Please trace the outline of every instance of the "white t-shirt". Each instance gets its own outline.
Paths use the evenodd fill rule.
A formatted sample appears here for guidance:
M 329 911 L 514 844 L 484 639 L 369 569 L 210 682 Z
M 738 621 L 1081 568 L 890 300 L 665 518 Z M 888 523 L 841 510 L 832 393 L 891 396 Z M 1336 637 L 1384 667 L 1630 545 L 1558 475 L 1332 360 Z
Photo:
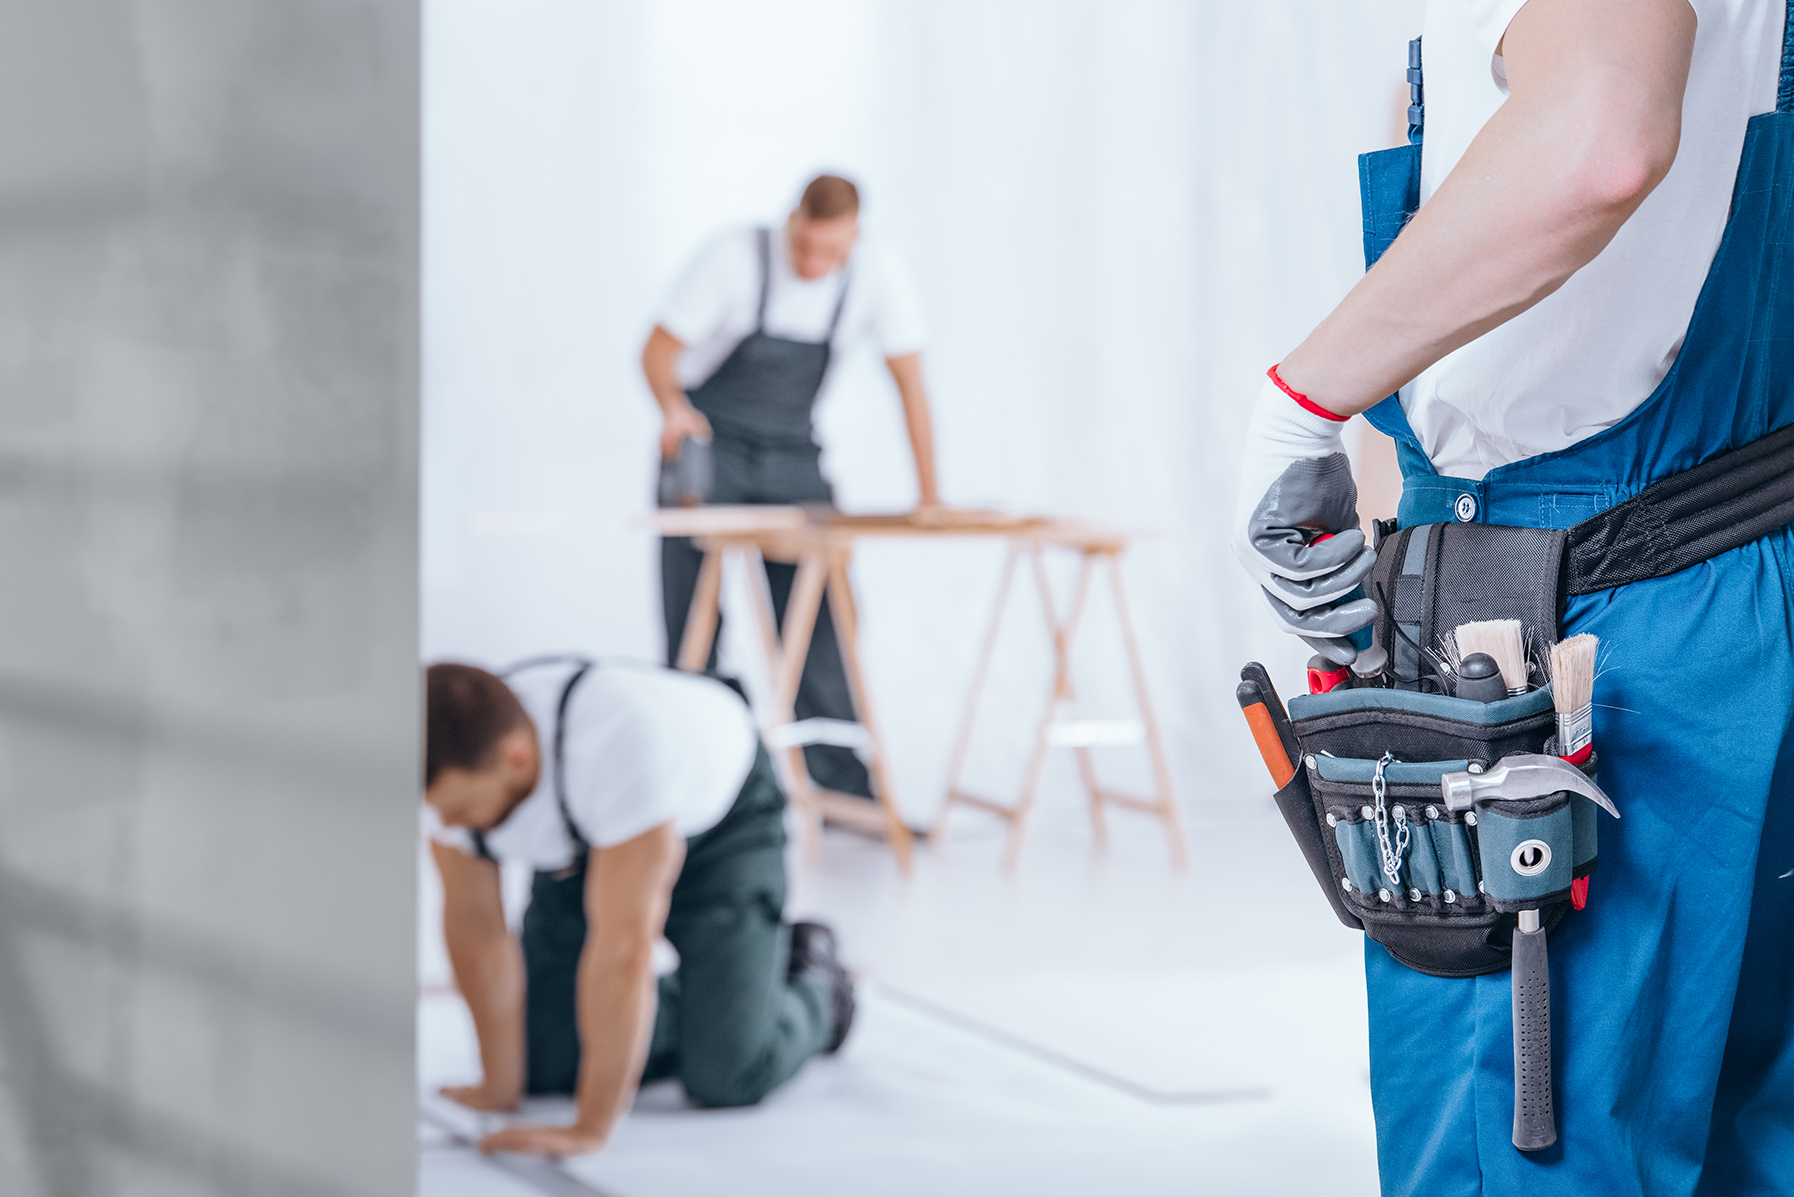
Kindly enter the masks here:
M 832 344 L 841 352 L 861 342 L 870 342 L 887 358 L 920 351 L 925 337 L 920 306 L 908 277 L 895 257 L 875 243 L 860 242 L 852 249 L 848 267 L 809 281 L 795 275 L 783 224 L 770 228 L 771 278 L 764 329 L 769 335 L 809 342 L 824 341 L 846 281 L 847 296 Z M 687 346 L 678 363 L 679 383 L 689 390 L 709 378 L 739 343 L 755 329 L 762 279 L 755 227 L 728 230 L 712 239 L 683 271 L 663 304 L 656 322 Z
M 706 677 L 656 667 L 602 663 L 591 668 L 575 688 L 567 710 L 563 744 L 569 814 L 583 839 L 593 848 L 611 848 L 670 821 L 688 838 L 715 826 L 732 805 L 754 762 L 759 739 L 747 705 L 727 686 Z M 575 665 L 557 663 L 527 668 L 506 679 L 536 726 L 542 757 L 538 786 L 501 825 L 485 834 L 487 850 L 500 861 L 524 863 L 537 870 L 556 871 L 574 862 L 576 847 L 565 826 L 556 797 L 554 747 L 557 705 Z M 425 802 L 425 826 L 432 839 L 472 854 L 475 846 L 469 829 L 443 826 Z
M 1783 0 L 1689 0 L 1699 20 L 1674 167 L 1599 255 L 1538 305 L 1440 360 L 1401 390 L 1401 404 L 1435 468 L 1443 475 L 1479 479 L 1494 467 L 1565 448 L 1619 422 L 1649 397 L 1674 362 L 1725 226 L 1748 117 L 1774 108 L 1786 6 Z M 1428 0 L 1423 35 L 1424 109 L 1421 202 L 1431 196 L 1508 94 L 1502 60 L 1494 51 L 1524 0 Z

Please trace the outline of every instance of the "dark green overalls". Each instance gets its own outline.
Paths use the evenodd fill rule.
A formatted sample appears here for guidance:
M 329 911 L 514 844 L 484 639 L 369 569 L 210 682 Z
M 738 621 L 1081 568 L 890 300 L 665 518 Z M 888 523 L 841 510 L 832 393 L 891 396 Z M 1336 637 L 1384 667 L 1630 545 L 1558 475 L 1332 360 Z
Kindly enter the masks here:
M 771 336 L 764 329 L 771 265 L 770 230 L 756 230 L 763 281 L 755 326 L 707 380 L 689 392 L 690 401 L 712 424 L 714 484 L 709 502 L 720 504 L 833 504 L 832 490 L 819 469 L 820 448 L 813 437 L 812 409 L 828 368 L 832 341 L 848 293 L 846 280 L 823 341 L 811 343 Z M 795 718 L 858 719 L 826 602 L 819 610 L 794 706 Z M 669 665 L 675 663 L 703 556 L 688 537 L 662 539 L 663 600 Z M 817 784 L 833 790 L 871 797 L 866 767 L 850 748 L 813 744 L 804 749 L 806 767 Z M 790 563 L 766 562 L 765 568 L 777 620 L 782 623 L 797 567 Z M 708 667 L 716 667 L 715 640 Z
M 687 856 L 674 888 L 665 933 L 680 955 L 679 969 L 659 981 L 659 1006 L 643 1082 L 678 1077 L 693 1103 L 709 1107 L 753 1105 L 827 1046 L 834 1026 L 827 985 L 800 977 L 787 979 L 790 935 L 781 918 L 786 888 L 783 815 L 786 799 L 762 746 L 732 806 L 716 826 L 687 840 Z M 564 715 L 573 690 L 592 665 L 576 667 L 558 701 L 553 741 L 557 801 L 578 853 L 576 862 L 560 872 L 537 872 L 521 935 L 526 974 L 527 1089 L 531 1094 L 572 1093 L 581 1056 L 576 1010 L 578 961 L 588 932 L 584 901 L 589 852 L 568 811 L 562 768 Z

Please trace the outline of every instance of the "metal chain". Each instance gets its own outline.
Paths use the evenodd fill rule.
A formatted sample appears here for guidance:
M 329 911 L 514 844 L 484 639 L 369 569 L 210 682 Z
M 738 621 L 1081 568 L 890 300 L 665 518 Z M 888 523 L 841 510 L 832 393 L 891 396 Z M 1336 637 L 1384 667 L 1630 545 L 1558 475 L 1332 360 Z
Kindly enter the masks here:
M 1388 827 L 1390 817 L 1386 803 L 1386 783 L 1384 775 L 1385 767 L 1396 760 L 1390 753 L 1386 752 L 1376 764 L 1372 782 L 1375 822 L 1382 871 L 1393 886 L 1399 888 L 1400 866 L 1410 839 L 1405 808 L 1397 807 L 1393 816 L 1397 828 L 1393 847 Z

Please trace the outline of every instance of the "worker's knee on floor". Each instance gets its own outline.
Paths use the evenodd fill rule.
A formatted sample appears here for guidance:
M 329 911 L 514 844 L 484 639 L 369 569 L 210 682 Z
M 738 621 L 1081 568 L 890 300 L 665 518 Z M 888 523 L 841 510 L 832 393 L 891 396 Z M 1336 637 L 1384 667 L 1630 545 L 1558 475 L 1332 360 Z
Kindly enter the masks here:
M 764 1067 L 757 1061 L 747 1066 L 733 1069 L 710 1067 L 687 1067 L 683 1070 L 682 1081 L 689 1101 L 701 1108 L 732 1108 L 756 1105 L 776 1087 L 776 1082 L 768 1076 Z

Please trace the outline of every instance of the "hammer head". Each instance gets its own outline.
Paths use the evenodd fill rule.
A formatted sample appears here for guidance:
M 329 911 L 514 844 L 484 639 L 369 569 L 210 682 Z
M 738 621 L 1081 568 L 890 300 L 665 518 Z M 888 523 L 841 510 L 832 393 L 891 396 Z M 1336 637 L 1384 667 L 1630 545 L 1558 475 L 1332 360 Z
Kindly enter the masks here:
M 1566 790 L 1587 797 L 1616 818 L 1620 817 L 1615 805 L 1596 784 L 1577 767 L 1559 757 L 1537 754 L 1514 754 L 1506 757 L 1485 772 L 1456 771 L 1441 776 L 1441 789 L 1447 809 L 1458 812 L 1470 810 L 1477 801 L 1526 800 Z

